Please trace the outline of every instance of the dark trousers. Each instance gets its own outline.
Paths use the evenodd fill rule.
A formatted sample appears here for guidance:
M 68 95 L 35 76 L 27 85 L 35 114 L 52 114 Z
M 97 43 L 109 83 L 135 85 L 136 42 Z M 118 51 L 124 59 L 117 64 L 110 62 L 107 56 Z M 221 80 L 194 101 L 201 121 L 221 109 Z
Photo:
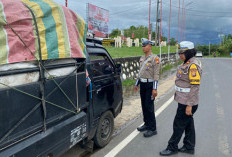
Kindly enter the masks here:
M 194 121 L 193 116 L 189 116 L 185 114 L 187 105 L 179 104 L 178 105 L 177 112 L 174 120 L 173 127 L 173 133 L 168 143 L 168 145 L 167 149 L 174 151 L 177 151 L 178 149 L 178 144 L 181 138 L 184 131 L 185 131 L 185 136 L 183 142 L 185 147 L 190 150 L 193 150 L 195 146 L 195 134 Z M 198 107 L 198 105 L 192 107 L 192 113 L 193 115 L 196 111 Z
M 149 127 L 149 129 L 153 131 L 156 130 L 156 122 L 154 110 L 154 99 L 152 97 L 153 83 L 147 82 L 149 83 L 140 83 L 140 92 L 142 108 L 144 120 L 144 124 Z

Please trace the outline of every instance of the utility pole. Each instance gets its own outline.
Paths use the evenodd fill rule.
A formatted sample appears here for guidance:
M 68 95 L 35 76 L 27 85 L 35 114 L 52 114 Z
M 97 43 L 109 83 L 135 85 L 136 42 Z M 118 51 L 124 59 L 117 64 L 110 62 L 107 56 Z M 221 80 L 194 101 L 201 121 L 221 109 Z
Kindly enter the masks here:
M 169 18 L 169 47 L 170 45 L 170 31 L 171 19 L 171 0 L 170 1 L 170 5 Z
M 159 39 L 160 53 L 160 63 L 162 63 L 162 54 L 161 51 L 162 53 L 161 47 L 162 37 L 162 33 L 161 35 L 162 31 L 162 0 L 161 1 L 160 14 L 160 32 Z
M 171 17 L 171 0 L 170 1 L 170 8 L 169 21 L 169 41 L 168 54 L 168 60 L 169 62 L 169 58 L 170 48 L 170 31 Z
M 193 2 L 192 1 L 190 2 L 184 6 L 183 5 L 184 13 L 184 22 L 183 26 L 184 24 L 183 30 L 184 28 L 183 33 L 183 40 L 185 40 L 185 35 L 187 26 L 186 28 L 186 10 L 187 6 L 191 5 Z
M 224 35 L 222 31 L 222 27 L 221 30 L 221 44 L 223 47 L 224 43 Z
M 220 44 L 222 47 L 221 36 L 222 28 L 221 30 L 220 28 Z
M 209 43 L 209 57 L 210 55 L 210 41 Z
M 157 0 L 157 7 L 156 20 L 156 26 L 155 39 L 155 46 L 157 46 L 158 42 L 157 44 L 158 34 L 158 25 L 159 19 L 158 18 L 159 4 L 159 0 Z
M 160 5 L 161 3 L 160 12 L 160 22 L 159 20 L 160 24 L 160 28 L 159 30 L 160 34 L 159 37 L 160 45 L 162 41 L 162 33 L 161 35 L 162 31 L 162 0 L 161 0 Z
M 89 27 L 89 7 L 89 3 L 86 3 L 86 17 L 85 22 L 86 20 L 87 26 Z M 88 28 L 88 33 L 89 31 L 89 29 L 90 28 Z M 92 33 L 93 33 L 93 32 L 92 31 Z
M 151 0 L 149 0 L 149 27 L 148 36 L 148 40 L 150 40 L 150 18 L 151 6 Z
M 176 47 L 177 45 L 176 50 L 176 58 L 178 58 L 178 44 L 179 40 L 178 42 L 179 36 L 179 21 L 180 17 L 179 19 L 180 11 L 180 0 L 179 0 L 179 4 L 178 17 L 178 25 L 177 38 L 177 42 Z
M 185 36 L 186 28 L 186 9 L 184 7 L 184 29 L 183 40 L 185 40 Z
M 184 4 L 184 0 L 182 2 L 182 9 L 181 22 L 181 41 L 183 41 L 183 36 L 182 32 L 183 28 L 183 12 Z
M 150 40 L 152 40 L 152 30 L 153 32 L 152 27 L 152 22 L 150 25 L 150 38 L 149 36 Z
M 179 4 L 178 17 L 178 25 L 177 38 L 177 43 L 178 45 L 178 41 L 179 31 L 179 20 L 180 8 L 180 0 L 179 0 Z

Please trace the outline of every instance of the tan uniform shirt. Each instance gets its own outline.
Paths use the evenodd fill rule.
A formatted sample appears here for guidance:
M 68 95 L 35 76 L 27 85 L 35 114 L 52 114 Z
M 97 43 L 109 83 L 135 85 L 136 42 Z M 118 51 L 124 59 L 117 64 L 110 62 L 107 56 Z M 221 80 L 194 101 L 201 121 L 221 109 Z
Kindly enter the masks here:
M 139 78 L 150 79 L 158 81 L 159 80 L 160 64 L 159 57 L 156 55 L 152 54 L 147 57 L 146 56 L 142 56 L 139 61 L 140 63 L 140 70 L 142 66 L 147 59 L 148 59 L 148 61 L 142 70 L 140 74 Z
M 201 62 L 197 59 L 194 57 L 193 57 L 186 63 L 179 66 L 177 71 L 175 83 L 176 86 L 182 88 L 186 88 L 190 89 L 190 92 L 184 92 L 176 91 L 175 94 L 175 99 L 178 103 L 191 106 L 196 105 L 199 103 L 199 96 L 200 82 L 202 73 Z

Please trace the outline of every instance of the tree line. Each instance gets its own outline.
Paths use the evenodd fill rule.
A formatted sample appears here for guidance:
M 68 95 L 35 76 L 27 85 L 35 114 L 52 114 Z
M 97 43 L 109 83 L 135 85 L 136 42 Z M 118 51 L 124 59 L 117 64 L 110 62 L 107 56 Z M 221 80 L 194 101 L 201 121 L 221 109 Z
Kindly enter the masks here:
M 121 30 L 117 28 L 118 29 L 113 29 L 109 36 L 111 38 L 115 38 L 115 37 L 123 35 L 124 37 L 137 38 L 141 39 L 142 38 L 148 38 L 148 31 L 149 31 L 148 27 L 142 26 L 137 26 L 139 27 L 134 26 L 130 26 L 130 28 Z M 174 46 L 175 44 L 176 46 L 176 42 L 175 38 L 171 38 L 170 41 L 170 45 Z M 167 37 L 163 36 L 161 36 L 161 41 L 167 41 Z M 152 32 L 152 40 L 155 40 L 155 32 Z
M 230 34 L 224 36 L 222 42 L 218 44 L 210 44 L 210 46 L 208 45 L 197 45 L 196 47 L 197 51 L 202 51 L 203 53 L 203 55 L 212 55 L 212 54 L 216 53 L 217 56 L 229 56 L 232 51 L 232 35 Z M 210 51 L 209 50 L 210 47 Z M 210 54 L 208 53 L 210 52 Z

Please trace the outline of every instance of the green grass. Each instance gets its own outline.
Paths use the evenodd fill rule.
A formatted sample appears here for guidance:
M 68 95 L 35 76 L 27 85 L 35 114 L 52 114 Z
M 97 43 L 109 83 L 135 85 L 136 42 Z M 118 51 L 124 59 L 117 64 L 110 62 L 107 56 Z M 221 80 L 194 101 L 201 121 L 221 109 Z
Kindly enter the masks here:
M 124 47 L 118 48 L 110 47 L 106 47 L 107 50 L 110 54 L 112 58 L 116 58 L 129 57 L 140 56 L 144 55 L 143 50 L 142 52 L 142 47 Z M 152 50 L 153 54 L 159 54 L 160 52 L 160 48 L 158 47 L 152 47 Z M 168 53 L 168 47 L 162 47 L 162 53 Z M 170 52 L 176 52 L 176 48 L 175 46 L 171 46 L 170 48 Z
M 183 62 L 184 61 L 180 60 L 173 65 L 173 66 L 177 66 L 182 64 Z
M 126 79 L 128 80 L 124 80 L 122 83 L 123 86 L 128 86 L 135 85 L 136 81 L 136 79 Z
M 215 57 L 220 57 L 218 58 L 223 57 L 230 58 L 231 57 L 228 53 L 228 55 L 220 54 L 222 55 L 218 55 Z M 209 58 L 214 58 L 214 56 L 212 55 L 208 55 L 206 56 L 206 55 L 202 57 Z
M 170 64 L 167 65 L 162 68 L 162 72 L 167 71 L 173 68 L 174 66 Z
M 219 55 L 215 57 L 225 57 L 230 58 L 232 56 L 228 55 Z
M 167 64 L 166 66 L 162 67 L 161 73 L 162 73 L 171 69 L 174 67 L 175 67 L 183 63 L 183 61 L 179 60 L 178 62 L 173 65 L 171 64 Z

